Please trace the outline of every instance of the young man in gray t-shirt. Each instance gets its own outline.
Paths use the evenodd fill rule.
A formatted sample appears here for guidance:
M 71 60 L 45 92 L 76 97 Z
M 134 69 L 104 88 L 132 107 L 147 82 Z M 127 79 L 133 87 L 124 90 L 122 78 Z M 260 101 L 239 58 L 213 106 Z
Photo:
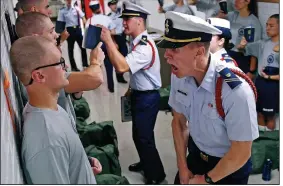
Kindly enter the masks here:
M 57 103 L 59 91 L 63 88 L 67 86 L 69 82 L 65 75 L 65 62 L 56 46 L 49 40 L 40 36 L 28 36 L 19 39 L 11 46 L 10 55 L 12 67 L 15 73 L 26 88 L 29 99 L 23 113 L 24 120 L 21 156 L 23 163 L 23 168 L 28 184 L 97 184 L 94 175 L 101 171 L 101 166 L 99 162 L 93 158 L 88 159 L 75 128 L 73 121 L 67 113 Z

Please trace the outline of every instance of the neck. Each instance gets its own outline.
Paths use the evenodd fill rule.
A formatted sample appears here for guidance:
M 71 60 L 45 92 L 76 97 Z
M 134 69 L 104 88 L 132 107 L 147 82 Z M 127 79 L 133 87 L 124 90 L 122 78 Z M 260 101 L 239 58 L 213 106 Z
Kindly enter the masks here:
M 146 30 L 147 29 L 141 28 L 140 28 L 135 31 L 137 32 L 135 32 L 131 35 L 133 38 L 134 39 Z
M 199 86 L 200 86 L 206 74 L 209 67 L 210 61 L 210 57 L 205 57 L 200 61 L 196 63 L 201 65 L 200 66 L 196 66 L 195 70 L 195 74 L 193 76 L 195 79 L 198 87 Z
M 27 90 L 29 98 L 29 104 L 35 107 L 45 109 L 58 110 L 57 105 L 58 97 L 58 93 L 50 92 L 52 91 L 42 88 L 32 89 L 32 87 L 28 87 Z
M 271 37 L 272 42 L 278 42 L 279 40 L 279 35 L 278 35 Z
M 242 17 L 248 17 L 250 14 L 250 10 L 249 12 L 248 8 L 243 8 L 243 9 L 239 11 L 239 15 Z

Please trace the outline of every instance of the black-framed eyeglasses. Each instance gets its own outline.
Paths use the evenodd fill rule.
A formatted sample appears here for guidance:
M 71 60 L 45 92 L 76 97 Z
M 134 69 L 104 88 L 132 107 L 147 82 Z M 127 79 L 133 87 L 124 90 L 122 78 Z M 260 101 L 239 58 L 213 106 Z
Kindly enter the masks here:
M 36 68 L 32 70 L 32 72 L 36 70 L 39 70 L 40 69 L 54 66 L 61 65 L 64 70 L 66 66 L 65 61 L 65 60 L 62 56 L 60 59 L 60 62 L 52 64 L 41 66 Z M 31 85 L 33 83 L 33 79 L 32 76 L 28 85 Z

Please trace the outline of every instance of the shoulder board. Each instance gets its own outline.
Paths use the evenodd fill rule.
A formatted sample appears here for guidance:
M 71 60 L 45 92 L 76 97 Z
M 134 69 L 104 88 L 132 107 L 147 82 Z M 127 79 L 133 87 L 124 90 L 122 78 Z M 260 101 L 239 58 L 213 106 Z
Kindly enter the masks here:
M 65 9 L 65 5 L 64 7 L 60 8 L 60 10 L 61 10 Z
M 110 13 L 108 14 L 106 15 L 109 16 L 112 14 Z
M 226 67 L 221 70 L 219 71 L 218 72 L 223 79 L 228 85 L 231 89 L 233 89 L 240 85 L 243 82 L 228 68 Z
M 148 39 L 147 41 L 147 36 L 143 35 L 140 41 L 140 45 L 147 45 Z
M 235 61 L 232 59 L 234 58 L 232 58 L 226 53 L 225 53 L 221 55 L 223 57 L 219 60 L 224 61 L 227 63 Z

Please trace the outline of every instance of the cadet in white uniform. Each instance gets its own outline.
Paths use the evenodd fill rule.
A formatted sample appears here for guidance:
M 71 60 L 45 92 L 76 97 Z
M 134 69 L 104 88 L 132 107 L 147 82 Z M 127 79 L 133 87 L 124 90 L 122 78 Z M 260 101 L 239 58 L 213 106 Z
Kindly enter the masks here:
M 108 15 L 112 20 L 116 27 L 115 29 L 115 33 L 114 38 L 118 46 L 119 50 L 119 51 L 124 57 L 128 54 L 128 50 L 126 42 L 126 36 L 123 32 L 123 20 L 124 19 L 120 18 L 121 13 L 121 9 L 122 8 L 118 7 L 117 8 L 118 0 L 109 0 L 108 3 L 108 5 L 111 11 Z M 128 82 L 124 79 L 123 74 L 119 73 L 116 72 L 116 77 L 118 82 L 121 83 L 126 83 Z
M 209 48 L 212 35 L 221 35 L 221 31 L 200 18 L 175 12 L 167 12 L 165 23 L 165 36 L 157 45 L 162 48 L 166 48 L 165 57 L 168 63 L 172 66 L 171 89 L 169 103 L 173 110 L 173 115 L 172 128 L 177 158 L 177 163 L 179 171 L 175 179 L 175 183 L 189 184 L 247 184 L 249 176 L 252 166 L 250 157 L 252 141 L 259 136 L 257 125 L 256 108 L 255 100 L 256 94 L 247 82 L 234 73 L 244 75 L 238 68 L 233 67 L 240 72 L 226 68 L 231 65 L 224 63 L 214 55 L 209 53 Z M 186 150 L 187 146 L 189 154 L 186 160 Z M 223 84 L 221 79 L 225 81 Z M 188 120 L 188 127 L 186 124 Z
M 222 31 L 222 34 L 220 35 L 213 35 L 210 44 L 210 52 L 217 56 L 217 58 L 222 60 L 224 62 L 233 64 L 237 66 L 237 65 L 236 61 L 231 58 L 227 53 L 226 49 L 230 50 L 229 49 L 229 42 L 232 36 L 230 30 L 230 22 L 227 20 L 219 18 L 211 18 L 207 19 L 207 23 L 208 22 L 215 27 Z
M 74 45 L 76 41 L 81 50 L 82 59 L 83 67 L 88 67 L 87 55 L 86 51 L 83 47 L 82 49 L 82 44 L 83 38 L 80 25 L 80 19 L 81 17 L 84 21 L 85 24 L 85 17 L 84 19 L 85 14 L 78 7 L 71 4 L 71 0 L 66 0 L 66 7 L 61 8 L 59 11 L 57 20 L 60 21 L 65 22 L 67 30 L 70 35 L 67 40 L 68 44 L 68 53 L 72 70 L 75 71 L 79 71 L 79 70 L 74 59 Z
M 94 25 L 92 26 L 101 25 L 105 27 L 110 30 L 112 35 L 114 35 L 116 26 L 113 22 L 108 16 L 101 14 L 100 5 L 98 1 L 90 1 L 89 6 L 90 9 L 92 10 L 93 14 L 91 18 L 87 20 L 86 25 L 85 32 L 85 36 L 86 36 L 88 31 L 89 25 Z M 102 49 L 105 54 L 104 64 L 105 66 L 107 78 L 107 82 L 108 90 L 113 93 L 114 91 L 113 71 L 113 67 L 111 63 L 107 54 L 107 51 L 104 45 L 102 45 Z M 84 37 L 83 44 L 84 46 L 86 37 Z
M 101 34 L 101 40 L 105 43 L 110 60 L 116 70 L 121 73 L 130 72 L 131 103 L 133 127 L 133 139 L 137 149 L 140 158 L 140 162 L 132 165 L 128 168 L 132 171 L 143 171 L 148 184 L 159 183 L 164 180 L 165 176 L 164 169 L 155 144 L 154 135 L 154 127 L 159 108 L 160 95 L 158 90 L 161 86 L 160 65 L 160 61 L 157 49 L 154 42 L 147 32 L 145 21 L 147 17 L 150 13 L 142 7 L 129 2 L 124 2 L 122 15 L 123 19 L 124 31 L 126 35 L 130 35 L 134 39 L 132 44 L 134 49 L 125 57 L 118 51 L 111 37 L 109 30 L 104 27 Z

